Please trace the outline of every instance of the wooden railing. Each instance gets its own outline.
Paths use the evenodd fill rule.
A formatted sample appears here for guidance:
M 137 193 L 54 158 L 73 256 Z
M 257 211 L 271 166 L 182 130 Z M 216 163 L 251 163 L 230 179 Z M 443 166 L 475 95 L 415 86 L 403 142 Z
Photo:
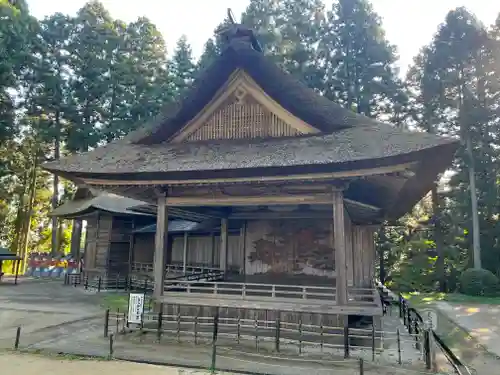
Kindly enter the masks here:
M 204 273 L 212 271 L 220 271 L 220 268 L 206 266 L 202 265 L 198 266 L 194 266 L 186 265 L 185 269 L 187 274 L 200 273 Z M 177 274 L 182 274 L 184 271 L 184 266 L 181 264 L 168 264 L 166 267 L 166 274 L 172 273 Z
M 198 266 L 193 266 L 187 265 L 185 268 L 186 274 L 199 273 L 203 273 L 213 271 L 220 271 L 220 268 L 206 266 L 202 265 Z M 131 267 L 132 272 L 149 273 L 154 271 L 153 263 L 133 262 Z M 174 274 L 179 275 L 184 273 L 184 266 L 181 264 L 168 264 L 165 268 L 165 275 Z
M 153 272 L 153 264 L 151 263 L 133 262 L 131 266 L 132 273 L 133 272 L 142 273 L 146 273 Z
M 203 294 L 209 296 L 232 296 L 242 298 L 254 297 L 267 298 L 282 298 L 335 301 L 336 291 L 333 287 L 312 286 L 284 285 L 271 284 L 249 283 L 219 282 L 205 282 L 193 281 L 173 282 L 165 281 L 165 290 L 190 293 L 195 294 Z
M 381 305 L 380 296 L 376 288 L 366 288 L 348 287 L 348 304 L 363 305 L 374 305 L 378 306 Z

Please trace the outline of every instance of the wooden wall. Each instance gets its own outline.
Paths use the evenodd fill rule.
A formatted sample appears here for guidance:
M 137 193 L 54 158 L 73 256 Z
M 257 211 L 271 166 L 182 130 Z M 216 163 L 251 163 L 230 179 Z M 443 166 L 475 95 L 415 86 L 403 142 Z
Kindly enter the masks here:
M 188 234 L 187 259 L 187 264 L 193 266 L 208 266 L 219 267 L 220 257 L 220 235 L 206 235 Z M 243 254 L 241 250 L 241 246 L 240 235 L 231 233 L 228 237 L 228 265 L 230 270 L 239 271 L 243 269 Z M 184 236 L 176 236 L 173 238 L 172 257 L 172 263 L 183 263 L 184 240 Z
M 128 273 L 129 267 L 129 254 L 131 237 L 134 226 L 134 217 L 130 216 L 112 216 L 112 227 L 108 252 L 108 256 L 106 268 L 110 274 L 119 274 L 124 275 Z
M 97 239 L 97 230 L 98 232 L 97 224 L 98 220 L 97 219 L 97 215 L 89 217 L 86 218 L 85 250 L 84 255 L 84 267 L 87 269 L 91 269 L 95 268 L 96 247 Z
M 97 213 L 94 215 L 86 218 L 87 224 L 87 229 L 84 262 L 85 269 L 90 270 L 97 270 L 95 269 L 105 270 L 108 262 L 108 255 L 111 231 L 112 227 L 112 215 L 101 213 Z
M 374 276 L 375 264 L 375 249 L 374 234 L 377 227 L 371 226 L 352 226 L 352 234 L 354 261 L 353 267 L 354 285 L 360 287 L 370 287 Z
M 154 255 L 154 245 L 155 235 L 152 233 L 139 233 L 134 235 L 133 241 L 133 261 L 141 263 L 153 263 Z
M 240 275 L 235 277 L 235 281 L 287 284 L 330 285 L 334 284 L 335 272 L 335 258 L 333 246 L 333 227 L 331 221 L 323 219 L 285 219 L 281 220 L 247 220 L 240 231 L 230 233 L 228 239 L 228 265 L 230 270 Z M 97 221 L 97 215 L 87 220 L 85 268 L 107 270 L 111 272 L 127 273 L 128 269 L 130 241 L 134 223 L 132 218 L 121 218 L 101 213 Z M 348 285 L 368 286 L 374 275 L 375 250 L 374 245 L 374 226 L 355 226 L 346 214 L 345 226 L 347 274 Z M 188 234 L 187 265 L 219 267 L 220 253 L 220 236 L 207 234 Z M 133 262 L 152 263 L 154 250 L 154 233 L 133 234 Z M 167 258 L 169 263 L 183 264 L 184 235 L 174 235 L 169 238 L 172 253 Z

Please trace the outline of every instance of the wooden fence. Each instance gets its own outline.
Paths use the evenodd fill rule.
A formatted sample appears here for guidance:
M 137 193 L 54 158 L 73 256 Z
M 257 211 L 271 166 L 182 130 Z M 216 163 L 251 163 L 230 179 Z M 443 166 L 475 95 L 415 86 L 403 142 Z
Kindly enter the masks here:
M 145 313 L 142 324 L 135 325 L 127 324 L 126 313 L 108 312 L 104 333 L 105 337 L 110 333 L 126 336 L 131 333 L 139 333 L 142 341 L 146 336 L 158 343 L 165 341 L 190 342 L 196 345 L 213 343 L 214 330 L 217 330 L 217 345 L 227 347 L 238 345 L 252 347 L 257 351 L 292 352 L 300 354 L 313 352 L 317 354 L 336 354 L 349 358 L 361 358 L 375 360 L 383 352 L 393 352 L 395 360 L 400 364 L 404 361 L 405 353 L 402 347 L 409 343 L 420 353 L 419 358 L 424 361 L 430 360 L 429 349 L 429 332 L 421 326 L 415 327 L 412 334 L 403 334 L 398 330 L 392 332 L 376 329 L 374 325 L 367 329 L 327 325 L 305 324 L 301 321 L 293 322 L 282 320 L 278 314 L 276 320 L 252 319 L 220 316 L 219 309 L 215 308 L 213 317 L 202 314 L 188 315 L 181 314 L 178 308 L 176 314 L 154 313 Z M 387 342 L 395 343 L 392 349 L 383 348 Z

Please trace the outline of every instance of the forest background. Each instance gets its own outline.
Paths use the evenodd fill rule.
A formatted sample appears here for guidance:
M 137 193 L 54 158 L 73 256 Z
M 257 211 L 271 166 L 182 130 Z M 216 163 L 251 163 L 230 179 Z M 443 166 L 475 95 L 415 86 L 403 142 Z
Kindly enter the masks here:
M 466 8 L 451 9 L 431 40 L 423 47 L 404 77 L 399 74 L 397 50 L 386 37 L 382 21 L 367 0 L 251 0 L 240 21 L 255 30 L 265 52 L 286 70 L 326 97 L 356 112 L 391 123 L 398 127 L 460 138 L 463 142 L 452 167 L 410 214 L 396 222 L 386 223 L 377 234 L 379 272 L 387 282 L 402 290 L 456 290 L 461 272 L 473 265 L 471 180 L 475 183 L 482 263 L 484 268 L 500 277 L 500 13 L 494 25 L 484 25 Z M 33 252 L 69 253 L 71 236 L 78 238 L 81 226 L 49 216 L 50 211 L 72 197 L 76 187 L 42 170 L 40 164 L 71 153 L 87 151 L 125 135 L 158 113 L 162 106 L 179 98 L 195 78 L 225 48 L 215 29 L 207 38 L 202 56 L 195 60 L 187 37 L 181 37 L 169 54 L 163 37 L 151 20 L 143 17 L 129 23 L 114 19 L 101 3 L 91 0 L 73 16 L 57 13 L 40 20 L 32 16 L 25 0 L 0 0 L 0 245 L 23 256 Z M 228 22 L 222 16 L 219 28 Z

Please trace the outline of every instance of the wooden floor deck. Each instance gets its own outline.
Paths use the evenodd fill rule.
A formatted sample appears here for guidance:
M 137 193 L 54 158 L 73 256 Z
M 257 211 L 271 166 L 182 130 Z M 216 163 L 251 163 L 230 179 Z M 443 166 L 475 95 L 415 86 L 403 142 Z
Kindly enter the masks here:
M 349 301 L 347 305 L 338 305 L 335 300 L 336 290 L 332 287 L 242 283 L 226 282 L 209 282 L 185 281 L 179 282 L 165 281 L 165 292 L 161 302 L 169 304 L 208 306 L 251 309 L 274 310 L 293 312 L 329 314 L 381 316 L 383 313 L 378 292 L 374 289 L 349 288 Z

